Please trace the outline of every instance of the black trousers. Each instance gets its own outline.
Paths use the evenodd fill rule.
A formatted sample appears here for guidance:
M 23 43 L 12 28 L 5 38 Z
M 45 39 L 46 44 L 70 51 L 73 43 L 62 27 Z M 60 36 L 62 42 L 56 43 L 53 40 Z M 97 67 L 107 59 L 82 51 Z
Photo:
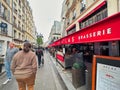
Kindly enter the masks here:
M 40 66 L 41 62 L 41 56 L 38 56 L 38 66 Z

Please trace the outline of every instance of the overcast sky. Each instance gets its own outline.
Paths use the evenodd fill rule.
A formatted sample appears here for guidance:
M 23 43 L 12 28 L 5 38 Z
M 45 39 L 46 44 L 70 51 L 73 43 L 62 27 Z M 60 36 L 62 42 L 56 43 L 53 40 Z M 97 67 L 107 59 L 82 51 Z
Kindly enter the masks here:
M 33 16 L 36 28 L 37 28 L 37 32 L 43 34 L 44 38 L 44 41 L 47 41 L 48 39 L 49 34 L 52 26 L 54 24 L 54 20 L 56 20 L 60 21 L 61 12 L 62 10 L 62 6 L 63 0 L 28 0 L 32 9 L 33 13 Z

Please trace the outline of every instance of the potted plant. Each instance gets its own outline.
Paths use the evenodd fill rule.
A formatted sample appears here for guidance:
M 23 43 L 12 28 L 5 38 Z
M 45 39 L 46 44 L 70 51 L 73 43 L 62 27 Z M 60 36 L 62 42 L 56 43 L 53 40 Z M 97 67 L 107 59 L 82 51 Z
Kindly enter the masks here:
M 85 71 L 86 67 L 84 63 L 82 62 L 78 63 L 76 61 L 73 65 L 72 70 L 72 82 L 75 88 L 77 88 L 83 85 L 85 85 Z

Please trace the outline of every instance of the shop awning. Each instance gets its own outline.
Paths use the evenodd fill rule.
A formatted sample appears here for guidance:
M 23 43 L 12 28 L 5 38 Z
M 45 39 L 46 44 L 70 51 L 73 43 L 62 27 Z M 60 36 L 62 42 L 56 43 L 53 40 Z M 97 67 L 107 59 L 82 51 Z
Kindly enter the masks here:
M 78 31 L 74 33 L 60 39 L 53 43 L 52 46 L 62 45 L 67 44 L 72 44 L 83 43 L 96 42 L 107 41 L 116 40 L 120 40 L 120 13 L 118 13 L 114 15 L 104 19 L 92 25 Z
M 49 45 L 48 47 L 52 47 L 61 45 L 61 39 L 58 40 Z

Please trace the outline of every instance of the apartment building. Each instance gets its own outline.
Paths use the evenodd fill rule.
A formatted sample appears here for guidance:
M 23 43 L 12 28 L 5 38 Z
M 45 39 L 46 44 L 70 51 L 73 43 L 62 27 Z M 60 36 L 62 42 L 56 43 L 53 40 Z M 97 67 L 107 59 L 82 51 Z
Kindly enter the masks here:
M 29 7 L 29 2 L 26 0 L 13 0 L 13 39 L 15 43 L 19 45 L 22 44 L 24 40 L 27 40 L 33 43 L 37 42 L 36 41 L 36 30 L 35 25 L 33 19 L 32 10 L 30 6 Z
M 2 54 L 4 55 L 6 50 L 8 46 L 9 41 L 11 41 L 15 42 L 15 43 L 17 47 L 21 47 L 21 46 L 25 40 L 27 40 L 31 42 L 32 44 L 36 44 L 37 33 L 35 25 L 33 19 L 32 10 L 30 6 L 28 1 L 26 0 L 0 0 L 0 55 Z
M 8 42 L 11 41 L 12 41 L 12 0 L 1 0 L 0 3 L 0 55 L 4 55 L 7 47 L 8 46 Z
M 62 4 L 62 8 L 61 17 L 61 33 L 62 37 L 66 36 L 67 34 L 66 33 L 66 29 L 65 31 L 66 27 L 66 19 L 65 15 L 67 11 L 67 6 L 65 5 L 66 1 L 67 0 L 64 0 Z
M 91 25 L 99 21 L 116 13 L 120 11 L 120 0 L 64 0 L 66 1 L 65 4 L 67 7 L 67 11 L 65 17 L 66 22 L 65 26 L 66 24 L 66 29 L 67 35 L 71 34 L 82 29 Z M 114 9 L 113 7 L 114 5 Z
M 35 31 L 35 25 L 33 19 L 32 10 L 29 5 L 29 2 L 26 2 L 26 28 L 25 39 L 31 41 L 33 43 L 37 35 L 34 34 L 36 34 Z
M 54 23 L 51 29 L 51 30 L 48 40 L 49 38 L 49 43 L 51 43 L 61 38 L 61 22 L 57 21 L 54 21 Z

